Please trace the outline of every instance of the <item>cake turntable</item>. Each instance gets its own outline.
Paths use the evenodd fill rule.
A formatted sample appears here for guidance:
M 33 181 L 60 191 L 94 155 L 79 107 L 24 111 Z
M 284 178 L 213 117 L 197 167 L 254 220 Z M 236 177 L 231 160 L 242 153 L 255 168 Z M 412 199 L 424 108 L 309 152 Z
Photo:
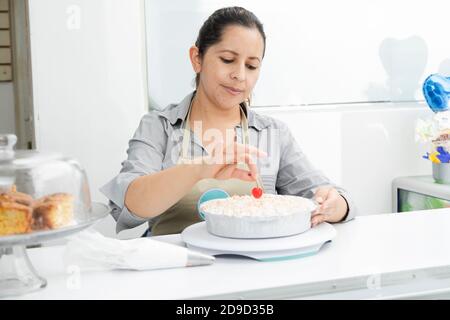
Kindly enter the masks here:
M 188 248 L 207 254 L 216 256 L 221 255 L 233 255 L 249 257 L 261 261 L 276 261 L 300 258 L 310 256 L 315 254 L 322 248 L 325 243 L 329 242 L 335 237 L 337 233 L 334 227 L 328 223 L 322 223 L 314 227 L 303 233 L 291 236 L 273 238 L 257 239 L 245 239 L 227 238 L 213 235 L 207 231 L 206 222 L 200 222 L 186 228 L 181 235 Z

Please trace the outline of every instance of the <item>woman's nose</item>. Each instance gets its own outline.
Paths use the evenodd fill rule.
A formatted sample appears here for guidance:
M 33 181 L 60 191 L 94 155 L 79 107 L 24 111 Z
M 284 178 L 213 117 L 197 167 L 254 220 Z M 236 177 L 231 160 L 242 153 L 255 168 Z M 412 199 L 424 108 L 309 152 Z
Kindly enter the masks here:
M 237 66 L 235 70 L 231 73 L 231 77 L 233 80 L 244 81 L 246 77 L 245 72 L 245 65 L 241 66 L 240 64 L 239 66 Z

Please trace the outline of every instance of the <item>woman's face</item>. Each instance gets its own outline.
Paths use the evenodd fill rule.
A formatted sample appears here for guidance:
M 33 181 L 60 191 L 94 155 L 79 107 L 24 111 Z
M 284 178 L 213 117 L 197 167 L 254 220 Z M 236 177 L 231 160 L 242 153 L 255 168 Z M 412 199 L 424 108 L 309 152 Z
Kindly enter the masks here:
M 200 71 L 200 78 L 198 90 L 202 90 L 210 102 L 221 108 L 227 109 L 232 108 L 244 101 L 249 97 L 257 81 L 260 71 L 264 46 L 263 38 L 256 28 L 249 28 L 232 25 L 225 28 L 223 32 L 221 41 L 212 46 L 207 49 L 197 67 Z

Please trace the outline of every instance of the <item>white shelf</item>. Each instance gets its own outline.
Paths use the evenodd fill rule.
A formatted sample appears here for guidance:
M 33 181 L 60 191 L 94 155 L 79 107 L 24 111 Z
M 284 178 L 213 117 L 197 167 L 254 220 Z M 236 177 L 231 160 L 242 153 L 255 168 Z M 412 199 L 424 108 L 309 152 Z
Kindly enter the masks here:
M 397 212 L 398 208 L 398 191 L 401 190 L 410 191 L 425 195 L 434 197 L 450 201 L 450 185 L 446 184 L 439 184 L 435 182 L 432 176 L 424 175 L 426 176 L 417 176 L 399 177 L 393 180 L 392 187 L 393 212 Z

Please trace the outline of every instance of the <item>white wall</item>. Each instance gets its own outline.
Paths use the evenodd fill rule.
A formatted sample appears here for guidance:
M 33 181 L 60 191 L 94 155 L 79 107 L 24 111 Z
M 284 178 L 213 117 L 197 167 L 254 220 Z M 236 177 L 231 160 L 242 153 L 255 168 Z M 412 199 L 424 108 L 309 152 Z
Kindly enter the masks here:
M 0 133 L 15 133 L 15 121 L 14 96 L 13 85 L 11 81 L 6 83 L 0 83 Z
M 152 106 L 164 107 L 173 100 L 173 95 L 181 95 L 190 88 L 194 74 L 188 58 L 188 49 L 195 41 L 202 24 L 211 13 L 222 7 L 240 5 L 253 12 L 263 23 L 267 38 L 266 54 L 263 61 L 260 78 L 255 88 L 253 100 L 255 105 L 264 106 L 385 101 L 406 101 L 423 100 L 421 85 L 428 74 L 440 71 L 450 71 L 450 42 L 442 40 L 447 38 L 449 5 L 447 0 L 430 0 L 426 2 L 419 0 L 400 1 L 382 0 L 322 0 L 308 1 L 286 0 L 271 1 L 249 0 L 174 0 L 168 1 L 146 0 L 147 5 L 149 72 L 152 76 L 148 84 Z
M 106 203 L 106 199 L 97 189 L 119 172 L 122 160 L 126 157 L 127 142 L 134 132 L 141 117 L 147 110 L 146 94 L 145 51 L 144 46 L 143 7 L 140 0 L 29 0 L 34 102 L 36 120 L 37 150 L 59 152 L 78 159 L 87 171 L 93 200 Z M 114 221 L 111 217 L 97 226 L 104 234 L 115 235 Z

